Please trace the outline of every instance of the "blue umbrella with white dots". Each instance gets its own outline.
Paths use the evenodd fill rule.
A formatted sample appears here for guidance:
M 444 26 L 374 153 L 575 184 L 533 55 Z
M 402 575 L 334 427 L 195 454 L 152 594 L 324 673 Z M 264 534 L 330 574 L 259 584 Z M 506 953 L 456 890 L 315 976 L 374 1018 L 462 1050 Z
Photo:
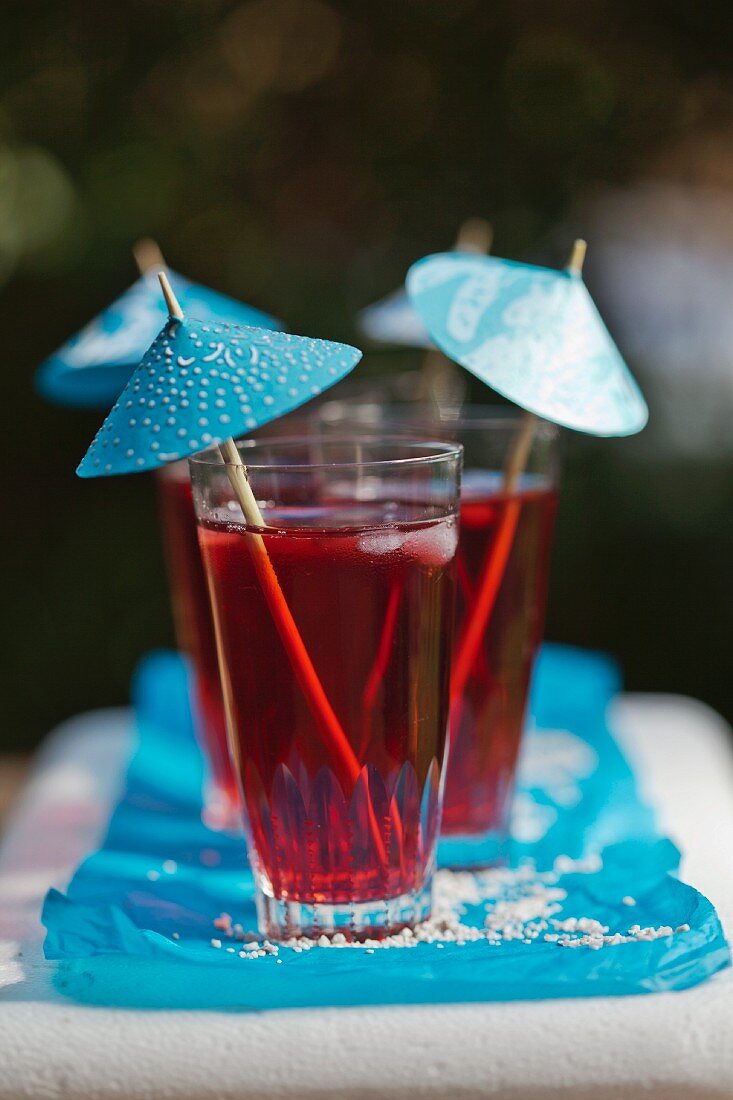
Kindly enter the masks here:
M 222 321 L 208 322 L 184 316 L 174 297 L 170 298 L 180 313 L 171 315 L 129 380 L 76 471 L 84 478 L 150 470 L 264 425 L 292 411 L 344 377 L 362 357 L 358 350 L 346 345 Z M 161 274 L 168 292 L 173 294 L 166 276 Z
M 108 476 L 154 469 L 190 455 L 209 446 L 217 445 L 245 521 L 248 545 L 267 602 L 298 681 L 326 742 L 337 758 L 339 768 L 355 779 L 361 769 L 347 736 L 327 698 L 283 594 L 261 533 L 266 524 L 248 481 L 246 469 L 232 436 L 265 424 L 292 411 L 344 377 L 360 361 L 361 351 L 348 345 L 223 322 L 207 323 L 185 316 L 164 272 L 158 274 L 170 316 L 118 398 L 76 471 L 82 477 Z
M 165 271 L 177 297 L 189 313 L 207 323 L 226 321 L 267 329 L 281 329 L 280 323 L 261 311 L 204 286 L 192 282 L 167 268 L 160 251 L 153 241 L 140 241 L 133 249 L 141 277 L 121 295 L 45 361 L 36 374 L 35 384 L 40 394 L 50 402 L 67 407 L 88 408 L 105 408 L 114 402 L 166 320 L 167 315 L 157 276 L 161 270 Z

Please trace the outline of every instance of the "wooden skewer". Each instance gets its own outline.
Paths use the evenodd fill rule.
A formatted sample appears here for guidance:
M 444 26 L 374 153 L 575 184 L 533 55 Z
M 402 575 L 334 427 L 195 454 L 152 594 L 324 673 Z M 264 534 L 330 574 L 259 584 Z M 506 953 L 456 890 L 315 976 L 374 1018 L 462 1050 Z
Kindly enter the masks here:
M 581 275 L 584 262 L 587 250 L 587 242 L 581 238 L 577 238 L 574 243 L 570 258 L 566 266 L 566 271 L 572 274 Z
M 536 415 L 526 411 L 521 418 L 520 425 L 512 441 L 503 474 L 505 494 L 513 493 L 521 476 L 525 469 L 534 440 L 537 423 Z
M 493 227 L 487 219 L 473 217 L 466 220 L 461 224 L 454 247 L 456 251 L 474 252 L 481 255 L 490 254 L 493 242 Z
M 135 260 L 141 275 L 144 275 L 150 271 L 157 268 L 165 270 L 166 266 L 165 260 L 161 251 L 156 241 L 151 238 L 142 238 L 136 242 L 132 249 Z

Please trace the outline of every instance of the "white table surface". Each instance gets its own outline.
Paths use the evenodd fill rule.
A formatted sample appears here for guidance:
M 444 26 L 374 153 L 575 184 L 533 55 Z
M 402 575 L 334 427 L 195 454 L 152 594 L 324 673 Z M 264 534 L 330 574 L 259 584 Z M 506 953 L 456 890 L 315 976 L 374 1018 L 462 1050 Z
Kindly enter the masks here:
M 130 713 L 106 710 L 77 718 L 52 735 L 0 850 L 0 1099 L 76 1097 L 92 1100 L 115 1097 L 175 1100 L 317 1098 L 433 1098 L 541 1100 L 563 1097 L 591 1100 L 701 1100 L 733 1096 L 733 971 L 728 969 L 700 987 L 684 992 L 622 998 L 490 1004 L 288 1010 L 244 1014 L 209 1011 L 146 1011 L 82 1006 L 58 995 L 51 982 L 56 964 L 43 960 L 39 908 L 48 886 L 64 889 L 77 862 L 99 843 L 121 779 L 130 741 Z M 729 729 L 709 708 L 680 696 L 624 696 L 614 706 L 613 727 L 659 813 L 661 827 L 684 849 L 683 876 L 714 901 L 729 935 L 733 932 L 733 756 Z

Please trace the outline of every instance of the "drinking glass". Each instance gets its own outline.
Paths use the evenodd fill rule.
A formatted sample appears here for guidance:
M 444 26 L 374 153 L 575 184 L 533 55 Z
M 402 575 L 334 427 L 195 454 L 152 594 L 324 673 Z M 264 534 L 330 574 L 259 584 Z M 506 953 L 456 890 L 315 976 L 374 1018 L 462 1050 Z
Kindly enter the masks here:
M 543 632 L 559 478 L 558 428 L 537 420 L 523 473 L 509 486 L 503 473 L 524 422 L 521 411 L 499 406 L 463 406 L 454 416 L 442 418 L 434 408 L 346 402 L 323 404 L 313 430 L 375 430 L 423 433 L 460 442 L 464 448 L 457 569 L 456 631 L 453 652 L 449 761 L 447 767 L 439 857 L 442 864 L 456 868 L 480 868 L 503 862 L 507 856 L 511 799 L 533 665 Z
M 343 933 L 347 938 L 382 937 L 428 916 L 437 839 L 447 723 L 461 447 L 412 439 L 306 437 L 237 443 L 263 517 L 263 527 L 245 524 L 221 456 L 214 450 L 190 460 L 200 544 L 211 597 L 232 756 L 243 798 L 245 826 L 256 884 L 260 931 L 273 937 Z

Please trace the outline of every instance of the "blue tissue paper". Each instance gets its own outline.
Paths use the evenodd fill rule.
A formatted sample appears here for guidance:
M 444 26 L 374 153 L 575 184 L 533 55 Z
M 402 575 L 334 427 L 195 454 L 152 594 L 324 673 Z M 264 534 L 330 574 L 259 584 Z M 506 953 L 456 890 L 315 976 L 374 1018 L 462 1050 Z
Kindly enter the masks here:
M 520 769 L 513 829 L 512 871 L 490 875 L 496 898 L 465 896 L 459 920 L 466 926 L 481 927 L 497 913 L 496 902 L 548 887 L 559 894 L 553 921 L 590 917 L 613 932 L 625 933 L 632 924 L 672 930 L 652 939 L 593 948 L 587 946 L 563 947 L 543 936 L 459 943 L 421 943 L 408 949 L 318 948 L 299 953 L 282 947 L 277 956 L 240 958 L 239 945 L 213 926 L 223 911 L 246 929 L 255 928 L 254 891 L 243 839 L 212 833 L 200 821 L 203 770 L 190 719 L 185 664 L 174 654 L 156 654 L 144 660 L 135 683 L 138 741 L 103 847 L 79 866 L 65 895 L 51 890 L 44 905 L 47 958 L 60 960 L 55 983 L 63 993 L 85 1003 L 148 1007 L 258 1010 L 296 1006 L 485 1001 L 648 993 L 691 987 L 729 964 L 729 951 L 712 903 L 675 877 L 680 853 L 656 833 L 652 814 L 639 798 L 635 780 L 605 721 L 608 704 L 619 687 L 618 672 L 605 657 L 548 645 L 538 661 L 531 703 L 532 722 Z M 453 880 L 438 875 L 438 893 Z M 633 893 L 633 908 L 622 899 Z

